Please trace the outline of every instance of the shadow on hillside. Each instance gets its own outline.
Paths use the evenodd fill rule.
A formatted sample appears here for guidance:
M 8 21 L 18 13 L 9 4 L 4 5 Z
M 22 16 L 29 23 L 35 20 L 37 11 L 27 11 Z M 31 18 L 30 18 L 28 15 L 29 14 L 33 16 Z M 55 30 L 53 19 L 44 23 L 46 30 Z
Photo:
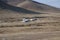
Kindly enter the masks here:
M 41 13 L 28 10 L 22 8 L 9 5 L 5 3 L 0 0 L 0 8 L 6 9 L 18 12 L 20 12 L 28 14 L 28 13 L 31 14 L 43 14 Z

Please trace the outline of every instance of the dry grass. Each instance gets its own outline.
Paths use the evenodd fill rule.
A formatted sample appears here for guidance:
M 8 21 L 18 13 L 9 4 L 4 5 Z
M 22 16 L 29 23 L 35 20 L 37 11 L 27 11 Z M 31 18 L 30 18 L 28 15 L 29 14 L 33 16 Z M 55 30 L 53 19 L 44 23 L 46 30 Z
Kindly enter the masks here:
M 16 14 L 11 14 L 8 17 L 3 15 L 3 16 L 1 16 L 2 18 L 0 18 L 0 21 L 2 21 L 2 22 L 0 22 L 0 33 L 3 33 L 4 34 L 4 33 L 20 33 L 20 32 L 52 32 L 52 31 L 60 31 L 60 17 L 58 15 L 54 16 L 55 14 L 53 13 L 54 15 L 51 14 L 17 14 L 17 15 Z M 32 22 L 23 23 L 21 21 L 24 18 L 28 17 L 28 18 L 37 18 L 37 20 Z M 8 14 L 7 14 L 8 15 Z M 59 15 L 60 15 L 60 14 Z M 51 15 L 52 15 L 52 16 Z M 4 16 L 4 17 L 3 16 Z M 2 21 L 3 20 L 3 21 Z

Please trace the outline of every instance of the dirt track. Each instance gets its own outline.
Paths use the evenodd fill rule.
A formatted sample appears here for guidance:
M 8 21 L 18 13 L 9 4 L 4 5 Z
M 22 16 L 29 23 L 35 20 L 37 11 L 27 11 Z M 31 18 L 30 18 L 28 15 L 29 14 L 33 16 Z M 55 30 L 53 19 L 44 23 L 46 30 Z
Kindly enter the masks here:
M 1 35 L 0 33 L 0 40 L 60 40 L 60 32 L 48 32 L 50 33 L 46 32 L 44 33 L 40 32 L 39 34 L 39 32 L 35 33 L 31 32 L 29 33 L 21 33 L 11 34 L 7 34 Z

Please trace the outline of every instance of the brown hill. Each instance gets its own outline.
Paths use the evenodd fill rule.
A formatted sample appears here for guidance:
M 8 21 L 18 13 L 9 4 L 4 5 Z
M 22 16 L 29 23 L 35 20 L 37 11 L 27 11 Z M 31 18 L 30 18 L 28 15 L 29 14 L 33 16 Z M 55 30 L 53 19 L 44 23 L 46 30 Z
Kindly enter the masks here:
M 54 7 L 41 3 L 36 2 L 32 0 L 1 0 L 8 4 L 14 6 L 18 7 L 22 7 L 22 8 L 34 11 L 41 12 L 60 12 L 60 9 Z
M 60 12 L 60 9 L 54 7 L 41 3 L 40 3 L 33 1 L 24 1 L 24 2 L 17 5 L 17 7 L 21 7 L 26 9 L 35 11 L 39 11 L 52 12 Z
M 15 6 L 19 3 L 21 3 L 26 0 L 1 0 L 4 2 L 11 5 Z

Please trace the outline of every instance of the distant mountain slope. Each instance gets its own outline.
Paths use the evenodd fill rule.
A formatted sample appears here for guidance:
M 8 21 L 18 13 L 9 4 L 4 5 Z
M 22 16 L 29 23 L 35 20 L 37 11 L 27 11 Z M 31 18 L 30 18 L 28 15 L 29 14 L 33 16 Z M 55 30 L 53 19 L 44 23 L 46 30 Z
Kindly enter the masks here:
M 20 7 L 31 10 L 35 11 L 33 10 L 38 11 L 44 11 L 55 12 L 60 12 L 60 9 L 47 5 L 43 4 L 44 3 L 40 3 L 33 1 L 24 1 L 24 2 L 17 5 L 19 7 Z
M 1 0 L 4 2 L 8 4 L 16 7 L 20 7 L 28 10 L 37 11 L 42 11 L 45 12 L 43 11 L 48 12 L 60 12 L 60 9 L 54 7 L 41 3 L 35 2 L 37 1 L 29 0 Z
M 37 13 L 38 15 L 38 12 L 35 12 L 28 10 L 22 8 L 9 5 L 0 0 L 0 8 L 9 10 L 22 13 L 29 13 L 27 14 L 31 13 L 29 14 L 33 13 L 31 14 L 35 13 L 33 14 Z
M 25 1 L 26 0 L 1 0 L 6 3 L 14 6 L 18 4 L 19 3 L 21 3 Z

